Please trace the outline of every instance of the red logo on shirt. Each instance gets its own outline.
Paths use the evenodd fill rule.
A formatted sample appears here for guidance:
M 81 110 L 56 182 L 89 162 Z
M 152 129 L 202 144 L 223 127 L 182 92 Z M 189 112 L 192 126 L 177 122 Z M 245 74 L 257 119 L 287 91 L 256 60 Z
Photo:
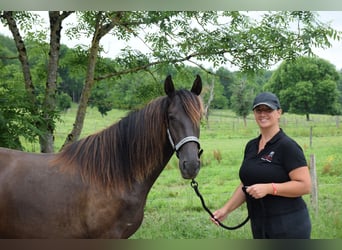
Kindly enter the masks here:
M 262 160 L 269 162 L 272 162 L 273 157 L 275 153 L 274 151 L 269 152 L 271 153 L 262 156 L 261 159 Z

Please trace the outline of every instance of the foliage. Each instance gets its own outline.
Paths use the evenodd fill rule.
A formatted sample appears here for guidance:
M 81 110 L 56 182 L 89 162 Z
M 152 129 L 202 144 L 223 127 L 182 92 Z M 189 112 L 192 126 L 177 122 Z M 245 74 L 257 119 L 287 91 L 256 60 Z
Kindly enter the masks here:
M 236 75 L 223 67 L 220 67 L 216 72 L 216 73 L 219 77 L 219 80 L 223 88 L 222 94 L 225 96 L 228 102 L 228 107 L 232 107 L 231 106 L 230 100 L 232 95 L 232 90 L 231 86 L 233 85 L 236 80 Z
M 29 110 L 31 103 L 27 102 L 26 94 L 22 87 L 23 86 L 18 86 L 18 84 L 14 82 L 7 81 L 1 85 L 0 90 L 0 146 L 9 148 L 18 149 L 22 150 L 25 149 L 22 144 L 20 139 L 22 136 L 26 140 L 31 142 L 36 141 L 37 137 L 40 133 L 39 129 L 34 125 L 40 121 L 39 117 L 32 116 Z M 4 68 L 0 71 L 4 72 Z M 8 70 L 8 67 L 5 68 Z
M 111 94 L 106 87 L 106 85 L 104 84 L 100 84 L 96 86 L 92 89 L 91 99 L 90 97 L 89 102 L 89 103 L 91 107 L 92 107 L 96 106 L 101 114 L 103 116 L 107 115 L 107 112 L 113 109 L 113 105 L 111 101 Z
M 59 78 L 60 80 L 58 88 L 59 92 L 63 92 L 68 94 L 72 99 L 72 101 L 78 103 L 80 99 L 81 94 L 84 83 L 85 76 L 86 64 L 87 59 L 85 54 L 80 52 L 79 48 L 72 49 L 62 44 L 60 52 L 60 58 L 58 72 Z
M 37 121 L 34 125 L 38 128 L 40 132 L 38 136 L 41 147 L 41 152 L 52 152 L 53 148 L 53 135 L 55 126 L 55 122 L 58 118 L 58 111 L 56 105 L 57 73 L 59 57 L 60 40 L 61 36 L 62 22 L 72 12 L 49 11 L 50 31 L 50 36 L 49 47 L 45 41 L 46 37 L 45 30 L 41 29 L 33 35 L 31 31 L 33 25 L 42 23 L 36 15 L 30 12 L 6 11 L 1 11 L 0 14 L 1 21 L 7 25 L 12 34 L 15 45 L 17 51 L 23 77 L 23 84 L 25 88 L 27 98 L 29 102 L 28 111 L 32 117 L 38 117 Z M 45 66 L 43 71 L 40 71 L 41 67 L 36 67 L 37 71 L 35 75 L 30 62 L 27 45 L 30 41 L 39 45 L 32 49 L 33 53 L 39 59 L 41 55 L 43 60 L 33 61 L 33 65 L 36 64 Z M 41 100 L 36 91 L 39 87 L 38 81 L 44 76 L 45 88 Z M 34 53 L 36 47 L 41 49 L 38 53 Z M 24 42 L 23 33 L 26 37 L 26 42 Z
M 234 11 L 91 11 L 81 11 L 76 13 L 77 20 L 75 24 L 70 25 L 66 31 L 68 38 L 76 40 L 82 35 L 92 39 L 89 45 L 78 44 L 75 51 L 68 53 L 64 46 L 59 46 L 59 33 L 63 27 L 62 21 L 73 12 L 64 12 L 49 11 L 50 25 L 32 33 L 32 28 L 36 25 L 43 26 L 43 21 L 31 12 L 0 11 L 1 21 L 10 27 L 19 49 L 21 62 L 28 58 L 32 64 L 23 64 L 26 88 L 33 106 L 38 102 L 40 113 L 35 109 L 30 111 L 34 117 L 38 116 L 46 122 L 38 124 L 52 142 L 55 121 L 59 118 L 56 104 L 58 91 L 68 93 L 74 100 L 80 102 L 72 132 L 67 135 L 66 141 L 78 139 L 82 129 L 90 94 L 93 93 L 92 103 L 98 105 L 103 115 L 116 103 L 123 107 L 137 107 L 159 93 L 160 87 L 155 79 L 160 79 L 161 71 L 171 64 L 178 68 L 183 67 L 185 62 L 191 63 L 208 72 L 214 73 L 201 65 L 202 61 L 210 61 L 215 68 L 228 64 L 236 66 L 243 72 L 255 72 L 261 69 L 266 69 L 285 58 L 291 60 L 304 54 L 312 54 L 312 47 L 325 48 L 331 46 L 330 39 L 339 40 L 340 34 L 328 25 L 320 22 L 315 12 L 300 11 L 290 12 L 264 12 L 259 19 L 254 19 L 249 13 Z M 132 38 L 140 39 L 148 51 L 141 51 L 129 46 L 121 48 L 122 53 L 112 60 L 107 60 L 99 55 L 103 50 L 100 41 L 106 35 L 110 35 L 119 40 L 128 41 Z M 101 93 L 104 88 L 94 82 L 107 81 L 117 88 L 120 77 L 144 70 L 153 76 L 154 81 L 145 81 L 136 88 L 126 88 L 124 92 Z M 225 107 L 227 100 L 229 104 L 231 93 L 226 82 L 223 86 L 225 100 L 216 93 L 217 98 L 213 103 L 218 107 Z M 94 101 L 94 97 L 104 98 L 103 102 Z M 21 28 L 13 32 L 15 26 Z M 223 88 L 218 84 L 217 91 Z M 53 39 L 47 43 L 48 36 Z M 58 62 L 60 66 L 56 75 Z M 99 88 L 92 91 L 95 85 Z M 120 99 L 123 93 L 128 94 Z M 54 31 L 48 27 L 56 27 Z M 30 47 L 26 43 L 34 45 Z M 78 90 L 82 87 L 82 93 Z
M 212 102 L 211 108 L 214 109 L 226 109 L 228 106 L 228 99 L 224 96 L 223 91 L 224 93 L 224 88 L 220 82 L 216 80 L 214 83 L 215 84 L 214 91 L 214 98 Z
M 339 74 L 339 81 L 337 83 L 337 88 L 340 94 L 339 96 L 339 100 L 338 102 L 342 104 L 342 69 L 340 69 Z
M 72 102 L 71 97 L 67 94 L 63 92 L 57 96 L 57 104 L 58 108 L 62 111 L 66 111 L 67 109 L 71 108 L 71 104 Z
M 25 149 L 22 144 L 20 138 L 24 138 L 28 141 L 35 141 L 40 133 L 41 132 L 36 125 L 40 120 L 40 118 L 31 114 L 30 109 L 32 108 L 32 104 L 28 100 L 27 94 L 22 83 L 23 79 L 18 62 L 15 58 L 15 49 L 13 40 L 0 36 L 3 46 L 0 46 L 0 51 L 1 55 L 0 62 L 0 121 L 0 146 L 17 149 Z
M 241 79 L 241 80 L 231 87 L 233 92 L 231 98 L 232 108 L 233 110 L 238 116 L 243 117 L 245 126 L 246 126 L 246 119 L 251 110 L 252 102 L 254 96 L 253 95 L 253 89 L 248 86 L 248 84 L 245 80 Z
M 342 110 L 341 104 L 339 102 L 339 92 L 337 86 L 339 78 L 339 75 L 334 66 L 328 62 L 319 58 L 301 57 L 296 60 L 283 62 L 277 70 L 273 74 L 269 82 L 265 85 L 265 89 L 273 92 L 279 96 L 283 111 L 306 115 L 319 113 L 332 115 L 341 114 Z

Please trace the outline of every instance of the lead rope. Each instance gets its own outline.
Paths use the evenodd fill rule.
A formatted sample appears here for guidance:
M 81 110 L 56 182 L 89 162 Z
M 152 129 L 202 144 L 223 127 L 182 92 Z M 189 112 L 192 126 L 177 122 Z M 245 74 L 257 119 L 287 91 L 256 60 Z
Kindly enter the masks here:
M 249 216 L 247 216 L 247 217 L 243 222 L 236 226 L 231 227 L 227 226 L 222 223 L 217 219 L 214 216 L 210 210 L 206 205 L 203 197 L 199 191 L 198 186 L 198 184 L 193 178 L 191 182 L 191 187 L 193 188 L 197 195 L 200 199 L 203 207 L 205 211 L 209 212 L 208 213 L 211 217 L 213 219 L 223 228 L 229 230 L 235 230 L 243 226 L 248 222 L 249 218 Z

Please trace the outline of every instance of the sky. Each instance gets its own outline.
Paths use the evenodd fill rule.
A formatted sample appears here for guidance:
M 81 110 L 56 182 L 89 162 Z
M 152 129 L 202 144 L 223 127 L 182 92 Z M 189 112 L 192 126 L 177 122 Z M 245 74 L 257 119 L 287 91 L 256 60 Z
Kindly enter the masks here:
M 342 68 L 342 40 L 340 41 L 332 41 L 332 47 L 324 50 L 322 49 L 314 49 L 314 53 L 315 53 L 320 57 L 325 59 L 329 61 L 336 66 L 337 70 L 341 70 Z M 320 20 L 321 20 L 325 22 L 331 22 L 331 26 L 335 29 L 337 30 L 342 31 L 342 11 L 322 11 L 324 12 L 319 12 L 320 16 Z
M 327 60 L 334 65 L 335 65 L 337 70 L 342 70 L 342 41 L 332 41 L 332 48 L 322 49 L 314 48 L 313 50 L 315 54 L 322 58 Z M 337 30 L 342 31 L 342 11 L 319 11 L 320 20 L 324 22 L 330 23 L 333 28 Z M 120 52 L 117 48 L 124 48 L 124 42 L 115 40 L 113 42 L 113 38 L 107 35 L 102 39 L 101 44 L 103 45 L 105 53 L 103 56 L 113 58 Z M 81 41 L 77 40 L 68 40 L 67 37 L 62 35 L 62 43 L 67 45 L 69 47 L 73 47 Z M 139 40 L 135 40 L 130 42 L 131 45 L 138 46 L 142 51 L 147 50 L 146 46 Z M 7 36 L 12 37 L 7 27 L 4 27 L 0 22 L 0 33 Z M 71 16 L 64 20 L 65 24 L 72 22 L 72 18 Z M 238 70 L 235 68 L 233 68 L 228 65 L 221 65 L 230 70 Z M 83 39 L 82 42 L 84 44 L 89 44 L 91 40 Z M 44 11 L 44 13 L 45 17 L 47 21 L 47 13 L 48 12 Z M 210 63 L 209 65 L 205 65 L 206 67 L 210 67 Z

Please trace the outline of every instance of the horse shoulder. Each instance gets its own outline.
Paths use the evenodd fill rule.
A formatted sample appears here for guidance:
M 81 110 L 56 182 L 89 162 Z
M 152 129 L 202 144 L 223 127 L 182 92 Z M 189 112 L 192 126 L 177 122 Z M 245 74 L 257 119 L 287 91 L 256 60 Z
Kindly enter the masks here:
M 146 195 L 132 191 L 123 194 L 118 192 L 106 193 L 96 189 L 91 189 L 87 197 L 86 211 L 85 209 L 86 217 L 85 224 L 87 228 L 87 237 L 94 238 L 127 238 L 137 231 L 142 222 L 144 214 L 144 208 L 146 201 Z

